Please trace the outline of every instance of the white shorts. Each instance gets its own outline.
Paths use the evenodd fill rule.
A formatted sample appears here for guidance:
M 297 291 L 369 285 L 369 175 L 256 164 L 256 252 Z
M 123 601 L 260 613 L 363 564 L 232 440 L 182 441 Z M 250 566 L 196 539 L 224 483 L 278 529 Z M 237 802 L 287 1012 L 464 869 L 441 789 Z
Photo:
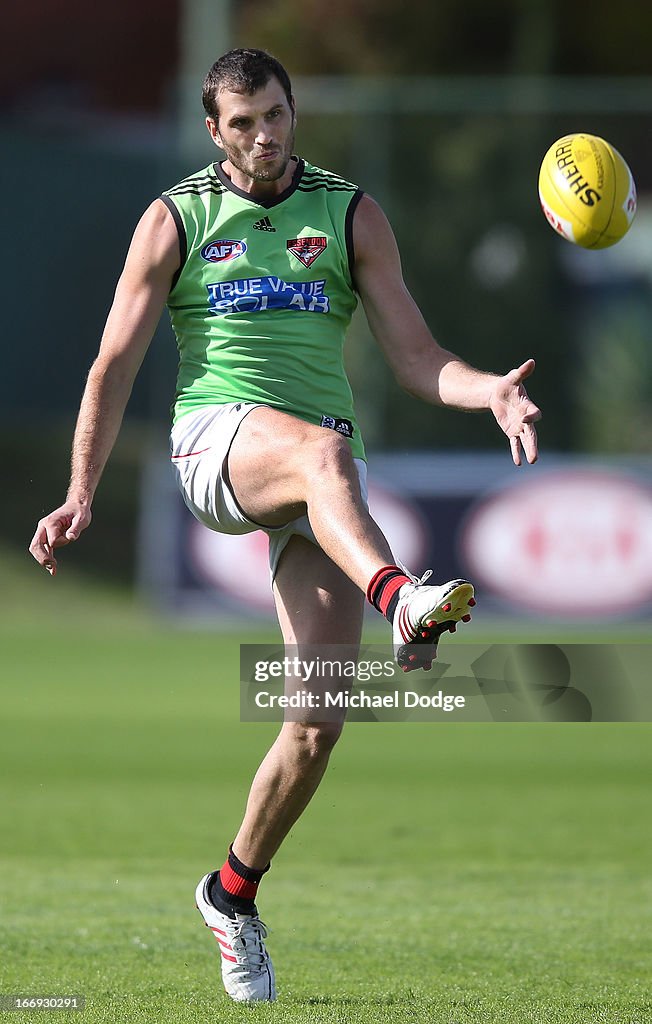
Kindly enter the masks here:
M 171 459 L 180 489 L 187 507 L 202 524 L 219 533 L 239 535 L 261 530 L 269 535 L 269 562 L 273 580 L 280 557 L 291 536 L 297 534 L 317 544 L 307 516 L 302 516 L 283 526 L 277 527 L 264 526 L 248 518 L 240 507 L 233 493 L 225 471 L 230 448 L 241 423 L 253 409 L 266 406 L 252 403 L 239 402 L 230 404 L 206 406 L 182 416 L 173 426 L 170 437 Z M 364 460 L 355 458 L 363 502 L 367 504 L 367 466 Z

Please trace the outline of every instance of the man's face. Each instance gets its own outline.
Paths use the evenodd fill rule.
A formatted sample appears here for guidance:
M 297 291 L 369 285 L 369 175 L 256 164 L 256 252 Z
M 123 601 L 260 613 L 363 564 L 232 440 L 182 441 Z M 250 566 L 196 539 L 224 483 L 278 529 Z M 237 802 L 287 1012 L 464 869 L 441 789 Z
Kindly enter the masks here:
M 273 76 L 264 88 L 251 95 L 224 90 L 220 91 L 217 98 L 219 113 L 218 126 L 208 117 L 206 123 L 213 140 L 224 150 L 231 165 L 243 174 L 255 181 L 275 181 L 283 176 L 293 151 L 294 141 L 294 113 L 278 80 Z

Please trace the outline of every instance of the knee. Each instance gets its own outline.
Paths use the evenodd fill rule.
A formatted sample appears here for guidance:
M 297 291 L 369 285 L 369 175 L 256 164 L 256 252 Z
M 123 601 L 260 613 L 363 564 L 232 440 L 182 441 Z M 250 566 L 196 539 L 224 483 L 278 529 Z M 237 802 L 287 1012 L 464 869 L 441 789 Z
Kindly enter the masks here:
M 342 732 L 343 723 L 337 722 L 326 722 L 322 723 L 294 723 L 285 727 L 290 730 L 293 743 L 299 759 L 308 762 L 318 762 L 329 756 Z
M 348 477 L 354 469 L 354 462 L 350 446 L 346 439 L 340 434 L 335 431 L 324 429 L 323 436 L 314 441 L 314 459 L 313 464 L 310 468 L 311 473 L 315 471 L 321 476 L 343 476 Z

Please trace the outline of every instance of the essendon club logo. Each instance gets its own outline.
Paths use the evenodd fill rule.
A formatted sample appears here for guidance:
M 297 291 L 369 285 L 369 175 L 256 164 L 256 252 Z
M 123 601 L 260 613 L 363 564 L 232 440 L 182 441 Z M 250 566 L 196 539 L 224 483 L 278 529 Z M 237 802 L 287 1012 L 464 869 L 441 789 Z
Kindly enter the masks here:
M 326 248 L 328 240 L 325 236 L 307 236 L 288 240 L 287 243 L 287 249 L 293 255 L 307 268 L 311 266 Z
M 213 263 L 219 263 L 233 260 L 244 254 L 247 250 L 247 246 L 245 242 L 240 240 L 224 239 L 211 241 L 204 246 L 201 251 L 201 255 L 204 260 Z

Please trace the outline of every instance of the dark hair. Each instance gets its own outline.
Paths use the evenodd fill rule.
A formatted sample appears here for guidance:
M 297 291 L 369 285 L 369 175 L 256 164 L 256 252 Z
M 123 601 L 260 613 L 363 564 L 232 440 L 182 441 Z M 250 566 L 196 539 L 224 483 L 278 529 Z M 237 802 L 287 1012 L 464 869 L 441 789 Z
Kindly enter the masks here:
M 203 83 L 202 100 L 207 114 L 217 123 L 218 117 L 218 94 L 220 90 L 226 88 L 232 91 L 253 95 L 258 90 L 265 87 L 272 77 L 276 77 L 283 88 L 291 108 L 293 107 L 291 83 L 285 68 L 272 55 L 265 51 L 251 48 L 241 48 L 229 51 L 217 60 L 208 71 Z

